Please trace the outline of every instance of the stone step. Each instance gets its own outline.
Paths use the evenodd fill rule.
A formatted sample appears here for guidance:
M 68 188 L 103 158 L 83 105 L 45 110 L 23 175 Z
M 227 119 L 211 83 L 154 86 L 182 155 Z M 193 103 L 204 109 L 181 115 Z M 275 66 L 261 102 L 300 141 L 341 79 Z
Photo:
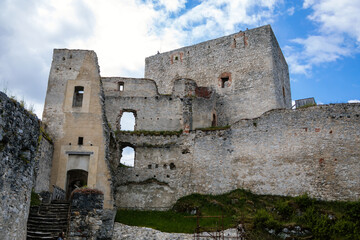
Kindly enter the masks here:
M 54 239 L 54 235 L 55 235 L 54 233 L 50 233 L 46 232 L 45 233 L 40 231 L 28 231 L 27 234 L 27 239 Z
M 55 201 L 49 204 L 44 204 L 35 207 L 31 207 L 28 220 L 27 227 L 27 239 L 31 240 L 36 239 L 56 239 L 59 233 L 65 229 L 67 229 L 68 219 L 69 203 L 62 201 Z
M 57 220 L 62 219 L 66 220 L 68 215 L 61 216 L 57 215 L 51 216 L 50 214 L 49 216 L 43 215 L 32 215 L 28 218 L 34 220 L 49 220 L 51 221 L 52 219 Z
M 33 225 L 41 226 L 39 225 L 48 226 L 46 227 L 51 226 L 65 226 L 67 223 L 67 221 L 65 220 L 49 222 L 43 221 L 40 222 L 31 220 L 31 222 L 29 219 L 28 224 L 28 225 L 35 226 Z
M 55 236 L 50 236 L 52 237 L 46 236 L 36 236 L 28 235 L 27 238 L 27 240 L 43 240 L 41 239 L 46 240 L 55 240 L 58 238 Z
M 54 218 L 67 218 L 68 214 L 67 212 L 65 213 L 61 213 L 61 212 L 59 213 L 41 213 L 31 214 L 31 217 L 40 218 L 49 218 L 47 219 Z
M 33 227 L 29 227 L 27 228 L 28 232 L 42 232 L 48 234 L 55 234 L 53 233 L 57 234 L 65 229 L 63 225 L 62 227 L 57 227 L 59 228 L 53 227 L 39 227 L 37 228 Z

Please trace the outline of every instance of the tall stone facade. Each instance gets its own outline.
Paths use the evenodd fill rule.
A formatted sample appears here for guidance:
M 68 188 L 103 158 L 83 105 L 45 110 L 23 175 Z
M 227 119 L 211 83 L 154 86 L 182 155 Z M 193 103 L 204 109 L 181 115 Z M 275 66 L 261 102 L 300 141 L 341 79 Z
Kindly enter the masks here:
M 271 28 L 267 25 L 191 46 L 152 56 L 146 59 L 145 78 L 101 77 L 95 53 L 90 51 L 60 49 L 54 51 L 54 59 L 51 69 L 43 119 L 47 124 L 55 146 L 52 171 L 52 183 L 71 191 L 72 184 L 79 181 L 103 191 L 105 198 L 104 207 L 110 209 L 113 203 L 118 207 L 145 209 L 167 209 L 180 197 L 192 193 L 219 194 L 238 188 L 245 188 L 257 193 L 287 195 L 298 195 L 306 192 L 314 197 L 330 200 L 358 200 L 360 195 L 359 143 L 359 104 L 342 104 L 291 110 L 291 94 L 288 67 Z M 135 152 L 134 167 L 128 168 L 120 164 L 124 147 L 132 147 Z M 127 111 L 135 116 L 135 131 L 122 131 L 121 120 Z
M 220 121 L 224 124 L 231 124 L 242 118 L 250 118 L 257 117 L 268 110 L 278 108 L 291 108 L 291 95 L 288 68 L 287 64 L 275 37 L 270 25 L 248 30 L 205 42 L 149 57 L 145 59 L 145 78 L 153 79 L 157 84 L 160 94 L 170 94 L 175 81 L 180 78 L 187 78 L 195 80 L 198 86 L 207 87 L 212 87 L 219 97 L 216 108 Z
M 109 173 L 106 161 L 106 144 L 105 131 L 103 127 L 104 119 L 102 105 L 102 88 L 96 54 L 92 51 L 59 49 L 54 51 L 53 61 L 50 73 L 46 98 L 43 116 L 43 121 L 47 126 L 47 130 L 54 142 L 54 148 L 53 163 L 51 175 L 51 184 L 54 184 L 67 191 L 67 197 L 77 187 L 85 186 L 101 189 L 104 193 L 104 208 L 112 208 L 113 204 L 111 194 L 110 181 L 111 177 Z

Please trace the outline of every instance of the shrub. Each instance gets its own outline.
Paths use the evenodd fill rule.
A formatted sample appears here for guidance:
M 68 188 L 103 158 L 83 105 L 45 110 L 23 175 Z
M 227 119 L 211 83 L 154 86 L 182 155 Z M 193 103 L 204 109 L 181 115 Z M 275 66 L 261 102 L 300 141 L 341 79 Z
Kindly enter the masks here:
M 323 215 L 316 211 L 314 207 L 312 206 L 307 208 L 303 216 L 301 218 L 300 216 L 300 221 L 305 225 L 310 228 L 313 235 L 315 239 L 330 239 L 332 231 L 332 223 L 330 219 L 329 219 L 327 215 Z
M 306 192 L 305 194 L 298 196 L 294 198 L 294 201 L 298 206 L 301 210 L 305 210 L 309 207 L 313 206 L 314 200 L 310 198 L 307 194 Z
M 273 230 L 278 231 L 282 228 L 281 223 L 274 219 L 274 217 L 264 209 L 261 209 L 257 211 L 255 216 L 254 223 L 255 227 L 261 229 L 266 228 L 271 229 L 275 229 Z
M 276 208 L 279 214 L 285 219 L 290 219 L 294 211 L 292 207 L 289 205 L 289 201 L 278 201 L 276 205 Z
M 31 206 L 37 206 L 41 204 L 41 201 L 39 195 L 32 190 L 31 193 L 30 207 Z

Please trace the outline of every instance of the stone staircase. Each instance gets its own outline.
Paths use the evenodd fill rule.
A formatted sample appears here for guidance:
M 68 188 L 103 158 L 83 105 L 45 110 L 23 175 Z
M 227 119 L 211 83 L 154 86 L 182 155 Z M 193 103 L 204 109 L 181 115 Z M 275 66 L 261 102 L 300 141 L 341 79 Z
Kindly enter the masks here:
M 30 210 L 27 226 L 27 240 L 38 239 L 56 239 L 59 233 L 67 229 L 68 220 L 69 202 L 63 201 L 53 201 L 49 204 L 44 204 L 44 203 L 39 206 L 31 207 Z

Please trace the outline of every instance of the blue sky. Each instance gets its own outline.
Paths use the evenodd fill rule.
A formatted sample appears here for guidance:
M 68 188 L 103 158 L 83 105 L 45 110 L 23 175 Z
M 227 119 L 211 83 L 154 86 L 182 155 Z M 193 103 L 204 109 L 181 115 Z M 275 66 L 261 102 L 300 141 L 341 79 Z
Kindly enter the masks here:
M 46 91 L 48 76 L 52 59 L 52 49 L 59 48 L 91 49 L 97 53 L 102 76 L 143 77 L 145 57 L 162 52 L 244 30 L 267 24 L 271 24 L 288 63 L 290 72 L 292 99 L 314 97 L 318 103 L 336 103 L 360 100 L 360 0 L 312 0 L 296 1 L 274 0 L 205 0 L 201 1 L 169 0 L 146 1 L 132 0 L 3 0 L 0 3 L 0 78 L 1 90 L 5 89 L 9 95 L 16 95 L 18 99 L 24 99 L 29 105 L 34 105 L 37 115 L 41 117 Z

